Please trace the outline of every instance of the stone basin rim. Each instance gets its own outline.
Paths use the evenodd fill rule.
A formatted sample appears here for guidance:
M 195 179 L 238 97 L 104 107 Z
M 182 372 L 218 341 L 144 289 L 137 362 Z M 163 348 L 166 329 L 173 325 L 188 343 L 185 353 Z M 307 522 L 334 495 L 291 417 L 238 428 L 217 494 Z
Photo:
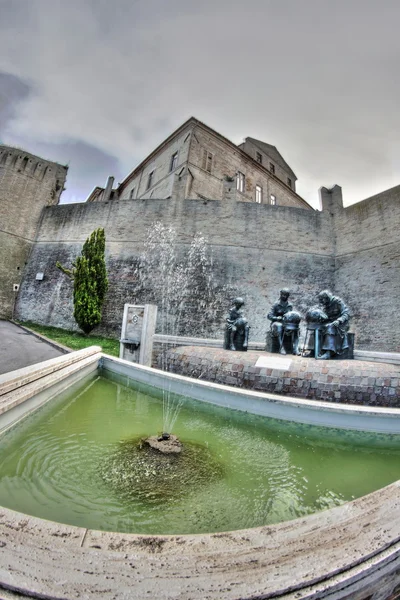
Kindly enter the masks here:
M 256 528 L 217 533 L 189 535 L 150 535 L 117 533 L 92 530 L 53 522 L 0 508 L 0 588 L 12 590 L 31 597 L 59 598 L 92 597 L 108 599 L 115 597 L 126 599 L 147 597 L 204 599 L 271 598 L 278 596 L 285 599 L 304 598 L 328 589 L 343 590 L 343 594 L 367 581 L 379 582 L 380 573 L 392 568 L 400 569 L 400 480 L 384 488 L 340 506 L 290 521 Z M 100 360 L 104 368 L 109 361 L 120 364 L 124 372 L 132 363 L 101 354 Z M 156 374 L 154 369 L 135 365 L 134 371 Z M 257 397 L 272 395 L 245 391 L 246 395 Z M 219 385 L 225 391 L 237 393 L 242 390 Z M 178 375 L 168 374 L 172 379 L 189 379 Z M 370 407 L 356 407 L 358 414 L 362 408 L 371 413 Z M 395 409 L 389 409 L 393 417 L 400 415 Z M 97 368 L 99 360 L 93 360 L 91 368 Z M 303 400 L 295 398 L 293 403 L 303 405 Z M 167 373 L 159 371 L 157 376 L 165 378 Z M 322 404 L 306 400 L 307 405 Z M 208 387 L 215 384 L 197 382 Z M 282 402 L 282 396 L 276 396 L 276 401 Z M 353 407 L 345 405 L 345 413 Z
M 278 596 L 284 598 L 308 598 L 308 592 L 322 586 L 341 585 L 348 590 L 348 579 L 362 579 L 368 572 L 382 569 L 386 562 L 400 563 L 400 480 L 377 491 L 337 507 L 290 521 L 254 528 L 207 534 L 169 535 L 122 533 L 93 530 L 33 517 L 4 508 L 0 508 L 0 540 L 7 540 L 7 535 L 13 530 L 12 564 L 22 564 L 25 585 L 16 585 L 8 575 L 10 557 L 6 551 L 0 554 L 0 586 L 32 597 L 61 598 L 72 598 L 83 591 L 78 574 L 83 571 L 82 565 L 90 565 L 89 573 L 101 573 L 103 578 L 112 579 L 131 572 L 130 560 L 140 561 L 141 568 L 138 576 L 147 578 L 147 590 L 163 598 L 176 598 L 176 570 L 194 588 L 186 598 L 203 600 L 206 593 L 208 598 L 272 598 Z M 62 581 L 71 588 L 71 595 L 56 596 L 57 585 L 48 583 L 48 576 L 54 569 L 54 557 L 62 561 Z M 234 581 L 239 578 L 235 591 L 241 596 L 215 594 L 217 583 L 226 580 Z M 266 569 L 273 569 L 278 562 L 281 571 L 272 580 L 266 582 L 266 588 L 260 596 L 255 595 Z M 96 589 L 86 582 L 84 586 L 103 599 L 113 598 L 118 586 L 111 586 L 110 593 L 97 594 Z M 175 582 L 171 589 L 171 595 L 160 595 L 161 581 Z M 131 591 L 117 598 L 143 598 Z M 212 565 L 212 572 L 198 565 L 204 561 Z M 33 552 L 35 556 L 32 569 L 28 567 Z M 40 561 L 43 581 L 36 561 Z M 5 550 L 11 546 L 6 541 Z M 292 592 L 302 594 L 293 597 Z

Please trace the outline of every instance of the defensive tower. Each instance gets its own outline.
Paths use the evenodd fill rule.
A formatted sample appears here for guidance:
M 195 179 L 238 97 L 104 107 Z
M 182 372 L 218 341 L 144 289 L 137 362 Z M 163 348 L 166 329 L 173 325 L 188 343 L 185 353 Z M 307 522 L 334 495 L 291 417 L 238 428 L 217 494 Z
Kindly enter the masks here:
M 10 318 L 13 313 L 14 300 L 20 283 L 23 269 L 35 239 L 38 225 L 43 207 L 58 204 L 65 184 L 68 167 L 41 158 L 20 149 L 0 144 L 0 318 Z

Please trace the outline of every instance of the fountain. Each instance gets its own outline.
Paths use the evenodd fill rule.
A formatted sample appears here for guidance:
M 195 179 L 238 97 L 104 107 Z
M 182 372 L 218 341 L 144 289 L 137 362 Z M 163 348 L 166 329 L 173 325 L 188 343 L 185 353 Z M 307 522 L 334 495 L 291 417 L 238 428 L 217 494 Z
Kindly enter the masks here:
M 168 373 L 103 355 L 94 347 L 0 378 L 0 431 L 10 430 L 0 440 L 4 456 L 0 490 L 0 513 L 0 585 L 20 594 L 51 598 L 65 597 L 132 598 L 154 597 L 226 600 L 267 597 L 296 598 L 363 598 L 385 599 L 396 592 L 400 565 L 399 454 L 400 424 L 398 409 L 323 402 L 274 393 L 234 388 Z M 148 301 L 159 304 L 161 316 L 160 329 L 164 334 L 183 333 L 191 319 L 198 335 L 207 330 L 208 320 L 225 308 L 222 289 L 215 305 L 207 303 L 214 290 L 203 238 L 198 238 L 185 259 L 179 260 L 173 247 L 174 232 L 158 225 L 137 266 L 138 282 Z M 269 369 L 252 366 L 252 352 L 235 353 L 235 361 L 249 361 L 248 373 Z M 398 381 L 398 366 L 382 367 L 389 382 Z M 343 484 L 336 490 L 320 482 L 330 474 Z M 308 453 L 316 459 L 308 473 L 299 459 Z M 199 295 L 194 278 L 202 277 L 207 289 Z M 290 359 L 301 368 L 305 359 L 296 356 Z M 310 362 L 317 369 L 327 369 L 326 364 Z M 243 503 L 244 492 L 254 494 Z M 290 380 L 290 391 L 300 386 Z M 351 474 L 343 467 L 354 464 Z M 68 399 L 59 395 L 68 388 Z M 24 503 L 36 504 L 35 512 Z M 147 398 L 150 387 L 155 398 Z
M 131 433 L 131 423 L 136 421 L 138 428 L 147 409 L 142 396 L 143 386 L 156 386 L 162 399 L 162 388 L 212 404 L 221 412 L 218 429 L 224 440 L 223 448 L 234 448 L 240 437 L 249 442 L 248 454 L 265 469 L 266 461 L 257 448 L 251 445 L 255 433 L 254 424 L 248 423 L 248 435 L 238 437 L 230 427 L 223 426 L 224 406 L 238 409 L 230 414 L 248 419 L 244 411 L 285 420 L 290 427 L 280 439 L 291 439 L 294 435 L 290 422 L 311 434 L 316 423 L 324 427 L 324 436 L 334 435 L 334 428 L 342 428 L 344 437 L 352 436 L 351 430 L 370 431 L 365 440 L 368 449 L 367 468 L 358 469 L 352 480 L 371 470 L 371 440 L 380 438 L 374 431 L 387 432 L 383 437 L 395 444 L 400 434 L 398 411 L 310 401 L 220 386 L 159 371 L 100 354 L 98 348 L 73 353 L 0 379 L 3 411 L 0 416 L 0 429 L 20 421 L 23 412 L 30 413 L 34 405 L 43 404 L 43 410 L 51 412 L 61 389 L 77 385 L 82 375 L 109 373 L 115 380 L 105 384 L 116 391 L 116 406 L 110 405 L 104 392 L 95 394 L 92 403 L 79 391 L 84 417 L 77 420 L 73 437 L 63 429 L 69 421 L 66 411 L 78 406 L 74 399 L 61 408 L 59 415 L 43 419 L 50 429 L 35 447 L 43 453 L 43 458 L 28 460 L 27 465 L 39 485 L 34 495 L 21 488 L 11 496 L 13 509 L 2 508 L 0 519 L 0 541 L 4 550 L 0 555 L 0 584 L 19 593 L 51 598 L 60 598 L 59 585 L 63 582 L 63 597 L 69 598 L 87 595 L 107 599 L 114 597 L 127 598 L 158 597 L 162 586 L 165 598 L 188 597 L 198 600 L 208 597 L 213 600 L 272 596 L 306 598 L 313 594 L 325 599 L 334 588 L 336 598 L 365 597 L 374 593 L 376 598 L 387 598 L 395 590 L 400 558 L 400 514 L 398 500 L 399 482 L 342 505 L 322 489 L 318 510 L 338 504 L 333 508 L 277 525 L 243 526 L 241 530 L 210 534 L 160 535 L 161 527 L 144 534 L 125 533 L 121 534 L 99 531 L 106 517 L 97 513 L 102 506 L 101 490 L 107 487 L 106 481 L 100 488 L 98 478 L 91 475 L 83 461 L 72 460 L 70 451 L 75 443 L 95 450 L 91 436 L 101 441 L 109 431 L 107 414 L 118 416 L 118 435 L 115 440 L 128 461 L 134 440 Z M 59 451 L 48 451 L 49 435 L 58 430 L 65 444 L 68 472 L 76 480 L 85 480 L 94 489 L 91 498 L 83 497 L 79 503 L 77 525 L 55 523 L 54 509 L 44 499 L 46 479 L 34 476 L 38 466 L 43 466 L 48 477 L 57 477 Z M 210 472 L 208 458 L 206 468 L 197 482 L 189 478 L 184 490 L 188 494 L 184 513 L 173 483 L 160 480 L 155 488 L 145 486 L 153 474 L 143 475 L 143 504 L 153 507 L 154 516 L 164 509 L 166 495 L 178 525 L 185 516 L 190 524 L 203 516 L 214 518 L 216 509 L 211 508 L 208 484 Z M 221 483 L 230 473 L 221 468 L 220 457 L 212 453 L 211 481 L 217 503 L 227 496 L 217 492 Z M 270 485 L 279 481 L 279 473 L 290 472 L 290 453 L 278 455 L 268 443 L 264 454 L 274 460 L 278 468 L 277 476 L 269 474 Z M 197 421 L 197 413 L 184 403 L 177 419 L 187 418 L 192 437 L 203 436 L 210 429 Z M 33 498 L 41 507 L 41 514 L 35 517 L 15 512 L 23 498 Z M 136 409 L 128 399 L 126 389 L 116 380 L 138 384 Z M 130 506 L 134 496 L 131 481 L 117 492 Z M 205 499 L 203 512 L 193 507 L 193 502 L 201 496 Z M 128 518 L 121 516 L 115 529 L 127 530 Z M 219 513 L 223 519 L 232 517 L 232 506 L 228 509 L 221 507 Z M 119 411 L 124 405 L 133 410 L 130 420 Z M 11 460 L 5 436 L 2 440 L 4 456 Z M 257 515 L 261 505 L 257 504 L 243 515 Z M 74 493 L 71 485 L 65 506 L 70 507 Z M 59 489 L 57 484 L 51 494 L 58 505 Z M 326 457 L 336 453 L 336 444 L 329 445 Z M 377 475 L 387 468 L 382 454 L 382 467 L 374 469 Z M 114 501 L 106 512 L 109 517 L 116 511 Z M 98 417 L 92 410 L 100 401 L 102 406 Z M 84 525 L 80 519 L 86 506 L 88 519 Z M 0 488 L 4 494 L 9 484 L 5 478 Z M 163 455 L 169 461 L 185 455 Z M 332 471 L 326 464 L 321 464 L 321 472 Z M 287 494 L 280 496 L 290 510 Z M 258 481 L 249 472 L 249 481 Z M 288 492 L 287 485 L 277 489 Z M 150 413 L 150 422 L 158 422 Z M 25 441 L 18 446 L 24 451 Z M 17 427 L 22 431 L 24 420 Z
M 216 286 L 213 275 L 213 261 L 206 238 L 200 233 L 196 234 L 190 244 L 188 251 L 182 256 L 178 253 L 177 234 L 174 228 L 165 226 L 160 222 L 154 222 L 148 230 L 143 251 L 136 266 L 135 273 L 138 283 L 137 294 L 142 301 L 151 302 L 159 307 L 157 332 L 165 336 L 187 335 L 199 337 L 217 333 L 218 315 L 222 313 L 227 289 Z M 182 404 L 182 399 L 172 397 L 167 387 L 163 392 L 163 432 L 171 434 Z M 150 438 L 152 447 L 161 451 L 179 446 Z M 165 352 L 162 350 L 159 360 L 160 368 L 165 369 Z
M 197 337 L 217 335 L 228 289 L 216 285 L 213 275 L 213 259 L 206 238 L 200 233 L 195 235 L 186 251 L 179 251 L 176 231 L 171 227 L 166 227 L 160 222 L 154 222 L 147 232 L 145 244 L 135 269 L 137 284 L 136 294 L 143 302 L 156 304 L 159 310 L 157 331 L 165 335 L 189 335 Z

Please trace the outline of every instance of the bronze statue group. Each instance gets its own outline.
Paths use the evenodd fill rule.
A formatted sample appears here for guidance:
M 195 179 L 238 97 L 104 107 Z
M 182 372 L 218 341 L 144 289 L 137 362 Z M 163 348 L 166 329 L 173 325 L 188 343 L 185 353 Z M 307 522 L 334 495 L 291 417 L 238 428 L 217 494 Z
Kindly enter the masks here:
M 344 301 L 339 297 L 335 296 L 328 290 L 321 291 L 318 295 L 318 305 L 311 307 L 305 315 L 306 327 L 306 332 L 302 350 L 299 353 L 299 338 L 300 324 L 302 317 L 300 313 L 294 310 L 289 300 L 290 290 L 284 287 L 280 292 L 280 297 L 273 305 L 267 316 L 270 322 L 271 351 L 283 354 L 290 352 L 295 355 L 300 354 L 326 360 L 341 356 L 349 347 L 348 337 L 349 321 L 349 311 Z M 249 324 L 242 311 L 244 300 L 238 297 L 234 301 L 226 320 L 224 344 L 224 349 L 240 351 L 247 351 L 249 336 Z

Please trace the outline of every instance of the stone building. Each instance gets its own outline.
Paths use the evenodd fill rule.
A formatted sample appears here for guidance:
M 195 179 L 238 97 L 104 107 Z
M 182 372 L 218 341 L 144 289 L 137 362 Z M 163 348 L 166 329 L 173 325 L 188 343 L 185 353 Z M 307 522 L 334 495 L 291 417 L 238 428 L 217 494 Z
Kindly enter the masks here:
M 11 318 L 13 311 L 13 307 L 23 271 L 34 242 L 43 207 L 58 204 L 66 179 L 67 167 L 35 156 L 23 150 L 0 144 L 0 318 Z
M 238 201 L 281 206 L 290 206 L 313 210 L 311 206 L 296 193 L 296 175 L 274 146 L 250 137 L 238 146 L 203 123 L 192 117 L 168 137 L 121 182 L 116 189 L 112 190 L 113 178 L 109 178 L 106 188 L 96 187 L 89 196 L 87 202 L 104 201 L 111 199 L 185 199 L 221 200 L 223 196 L 224 181 L 228 178 L 236 183 L 236 193 Z

